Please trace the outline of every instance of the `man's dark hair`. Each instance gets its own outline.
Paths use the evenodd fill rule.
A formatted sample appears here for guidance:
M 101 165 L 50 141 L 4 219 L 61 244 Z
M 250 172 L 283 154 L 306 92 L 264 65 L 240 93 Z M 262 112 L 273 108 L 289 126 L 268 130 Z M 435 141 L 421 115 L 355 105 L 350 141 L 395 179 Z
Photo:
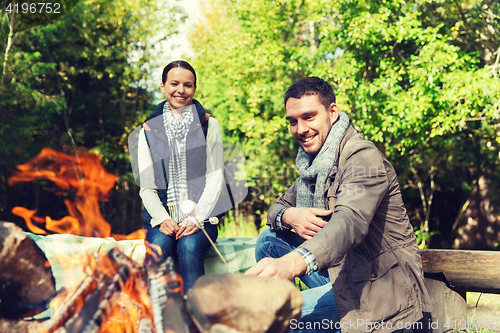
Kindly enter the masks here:
M 181 60 L 176 60 L 178 61 L 173 61 L 166 66 L 165 67 L 163 71 L 162 77 L 162 81 L 164 85 L 165 84 L 167 77 L 169 71 L 174 68 L 179 67 L 186 69 L 192 72 L 194 76 L 194 86 L 196 89 L 196 73 L 194 69 L 188 62 Z
M 288 99 L 293 98 L 299 99 L 304 96 L 317 95 L 320 103 L 324 105 L 327 110 L 332 103 L 336 103 L 336 99 L 334 91 L 331 85 L 327 82 L 320 78 L 316 77 L 306 77 L 296 82 L 288 88 L 285 94 L 284 98 L 285 106 Z

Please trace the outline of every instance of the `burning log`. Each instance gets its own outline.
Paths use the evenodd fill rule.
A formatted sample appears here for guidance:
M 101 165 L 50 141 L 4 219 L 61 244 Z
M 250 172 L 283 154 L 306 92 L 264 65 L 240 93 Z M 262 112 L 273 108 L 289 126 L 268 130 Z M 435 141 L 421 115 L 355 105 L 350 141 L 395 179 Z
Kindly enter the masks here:
M 55 281 L 46 257 L 42 251 L 23 231 L 23 230 L 12 223 L 4 222 L 0 222 L 0 318 L 13 319 L 18 319 L 41 312 L 47 308 L 49 302 L 56 294 L 55 285 Z
M 114 326 L 110 325 L 110 329 L 106 328 L 107 322 L 112 321 L 115 310 L 118 306 L 124 293 L 135 300 L 127 310 L 132 312 L 136 311 L 136 316 L 131 315 L 126 325 L 135 332 L 147 333 L 182 332 L 197 332 L 187 313 L 183 293 L 182 277 L 174 271 L 172 257 L 157 265 L 150 265 L 147 269 L 139 266 L 115 247 L 107 255 L 95 258 L 95 262 L 86 269 L 94 269 L 84 281 L 81 286 L 72 293 L 61 293 L 60 298 L 61 306 L 57 308 L 54 316 L 44 325 L 48 333 L 83 333 L 99 333 L 120 331 Z
M 180 275 L 175 271 L 172 257 L 168 257 L 160 265 L 150 265 L 148 269 L 149 291 L 151 296 L 154 319 L 154 325 L 157 333 L 169 332 L 182 333 L 188 333 L 194 331 L 194 325 L 191 321 L 187 312 L 185 302 L 183 297 L 184 293 L 183 281 Z
M 35 321 L 17 320 L 10 320 L 0 319 L 0 332 L 4 332 L 27 333 L 37 333 L 44 332 L 43 325 Z
M 150 318 L 146 317 L 143 317 L 139 320 L 138 331 L 136 332 L 141 333 L 154 333 L 153 326 L 153 322 Z
M 54 331 L 58 328 L 63 326 L 68 320 L 81 310 L 85 299 L 97 286 L 97 281 L 95 276 L 92 275 L 87 277 L 77 289 L 71 294 L 64 290 L 59 293 L 58 297 L 64 299 L 59 308 L 58 308 L 50 321 L 47 329 L 50 331 Z
M 80 286 L 71 294 L 66 293 L 61 294 L 62 304 L 56 311 L 51 320 L 45 325 L 48 331 L 60 333 L 67 332 L 75 333 L 82 332 L 95 333 L 100 332 L 104 322 L 112 313 L 114 308 L 119 302 L 118 300 L 123 292 L 130 292 L 133 288 L 129 288 L 130 285 L 136 283 L 146 285 L 141 281 L 141 277 L 145 275 L 142 268 L 138 267 L 136 263 L 125 255 L 115 247 L 105 255 L 99 258 L 95 258 L 95 262 L 89 266 L 94 266 L 93 270 Z M 140 309 L 140 304 L 135 306 Z M 86 270 L 92 270 L 88 266 Z M 131 323 L 131 325 L 136 325 L 136 323 Z
M 61 290 L 54 299 L 50 293 L 50 305 L 53 310 L 52 318 L 43 322 L 34 321 L 0 319 L 0 332 L 41 333 L 82 333 L 131 332 L 154 333 L 152 306 L 148 288 L 148 272 L 146 268 L 138 266 L 135 262 L 116 248 L 103 255 L 90 257 L 89 261 L 84 269 L 87 275 L 81 284 L 73 290 Z M 155 279 L 167 282 L 162 286 L 164 294 L 169 296 L 165 301 L 161 314 L 156 316 L 160 326 L 175 328 L 181 313 L 170 306 L 175 299 L 175 304 L 182 304 L 184 319 L 188 318 L 185 309 L 184 300 L 181 295 L 176 298 L 171 289 L 178 291 L 182 290 L 182 285 L 172 285 L 172 281 L 167 278 L 171 275 L 175 275 L 175 271 L 166 269 L 164 264 L 159 267 L 150 267 L 150 273 L 155 273 Z M 18 268 L 23 266 L 13 262 L 9 259 L 5 244 L 23 245 L 13 235 L 20 239 L 25 239 L 33 243 L 21 230 L 19 235 L 16 226 L 13 233 L 0 229 L 2 251 L 0 252 L 6 260 L 11 263 L 10 267 Z M 38 263 L 38 267 L 50 270 L 45 262 Z M 43 295 L 43 290 L 36 290 L 32 297 Z M 16 247 L 8 246 L 12 253 L 16 253 Z M 30 272 L 28 281 L 35 280 Z M 2 307 L 6 304 L 4 296 L 1 303 Z M 6 270 L 2 270 L 0 274 L 5 275 Z M 55 285 L 52 278 L 52 291 Z M 8 228 L 14 225 L 5 224 Z M 44 305 L 49 301 L 44 299 Z
M 0 224 L 0 277 L 4 276 L 9 269 L 19 270 L 28 259 L 33 261 L 27 273 L 17 273 L 24 283 L 36 285 L 27 292 L 23 305 L 28 299 L 42 310 L 49 299 L 53 315 L 46 322 L 35 321 L 0 319 L 0 332 L 41 333 L 97 333 L 118 332 L 161 333 L 170 332 L 197 333 L 284 332 L 291 318 L 299 318 L 302 301 L 299 292 L 290 282 L 239 275 L 210 275 L 200 278 L 188 295 L 187 305 L 183 293 L 182 277 L 174 270 L 172 257 L 158 265 L 140 266 L 116 247 L 105 254 L 90 256 L 84 270 L 86 276 L 80 285 L 70 290 L 63 289 L 53 298 L 55 292 L 54 282 L 45 258 L 38 258 L 32 253 L 44 254 L 33 243 L 30 251 L 25 250 L 25 241 L 34 243 L 21 231 L 10 223 Z M 48 273 L 49 287 L 39 288 L 33 276 L 41 276 Z M 0 306 L 5 307 L 7 285 L 3 285 Z M 273 299 L 273 308 L 263 307 L 264 299 Z
M 113 299 L 117 298 L 115 294 L 121 291 L 124 284 L 130 276 L 130 270 L 134 268 L 133 266 L 127 266 L 131 262 L 126 260 L 125 264 L 120 263 L 117 259 L 122 259 L 124 256 L 117 249 L 113 249 L 108 253 L 108 257 L 116 270 L 116 274 L 112 278 L 106 275 L 102 276 L 101 280 L 95 290 L 90 294 L 80 312 L 69 322 L 65 326 L 67 332 L 73 332 L 78 333 L 82 332 L 97 333 L 106 317 L 111 313 Z M 117 263 L 121 266 L 115 267 Z

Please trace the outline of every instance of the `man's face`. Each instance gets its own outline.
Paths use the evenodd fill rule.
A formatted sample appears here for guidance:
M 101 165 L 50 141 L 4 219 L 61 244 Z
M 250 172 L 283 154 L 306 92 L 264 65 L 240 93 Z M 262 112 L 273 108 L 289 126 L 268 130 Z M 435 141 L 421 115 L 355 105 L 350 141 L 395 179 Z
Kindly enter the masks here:
M 291 133 L 295 139 L 302 147 L 307 154 L 317 154 L 320 150 L 327 137 L 332 126 L 339 116 L 339 112 L 335 103 L 331 104 L 327 110 L 320 102 L 317 95 L 306 95 L 299 99 L 293 98 L 288 99 L 286 105 L 286 118 L 289 122 L 289 128 Z

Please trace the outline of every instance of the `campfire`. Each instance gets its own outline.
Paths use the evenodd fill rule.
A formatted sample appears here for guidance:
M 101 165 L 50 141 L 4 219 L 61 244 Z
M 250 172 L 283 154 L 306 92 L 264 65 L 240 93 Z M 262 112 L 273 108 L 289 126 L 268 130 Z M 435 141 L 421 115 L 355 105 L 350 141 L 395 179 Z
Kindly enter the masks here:
M 212 275 L 201 277 L 185 298 L 183 294 L 182 278 L 175 270 L 172 257 L 157 265 L 141 265 L 116 248 L 104 254 L 89 256 L 83 266 L 84 278 L 81 283 L 70 289 L 55 290 L 55 283 L 47 259 L 42 251 L 22 230 L 11 223 L 0 223 L 0 332 L 73 333 L 137 332 L 142 333 L 188 332 L 283 332 L 287 330 L 286 323 L 293 318 L 299 318 L 302 301 L 299 291 L 286 281 L 238 275 L 222 276 Z M 45 147 L 35 158 L 20 166 L 9 180 L 9 184 L 46 179 L 54 183 L 59 194 L 69 191 L 74 192 L 74 200 L 64 200 L 69 215 L 59 220 L 37 217 L 36 211 L 16 206 L 12 212 L 23 218 L 33 234 L 47 235 L 51 233 L 77 235 L 87 237 L 112 237 L 116 239 L 145 239 L 142 229 L 130 235 L 112 235 L 110 226 L 101 215 L 98 202 L 106 199 L 117 179 L 100 165 L 98 154 L 84 152 L 72 157 Z M 48 301 L 51 312 L 50 318 L 43 320 L 25 319 L 46 309 Z M 273 305 L 276 309 L 263 309 L 255 304 L 262 304 L 262 297 L 273 297 Z M 72 259 L 66 254 L 61 254 L 61 262 Z M 150 244 L 145 244 L 147 252 L 155 254 Z M 11 285 L 17 286 L 13 292 L 6 292 Z M 10 298 L 6 295 L 16 295 Z
M 31 210 L 21 207 L 16 207 L 11 211 L 25 220 L 27 226 L 33 233 L 46 235 L 50 231 L 61 234 L 71 234 L 89 237 L 107 237 L 111 236 L 116 239 L 130 239 L 145 238 L 142 230 L 127 236 L 115 234 L 111 235 L 111 227 L 101 214 L 98 202 L 107 200 L 108 195 L 117 180 L 116 176 L 105 171 L 99 161 L 101 155 L 87 151 L 81 151 L 74 156 L 68 155 L 45 147 L 38 155 L 25 164 L 17 165 L 17 171 L 8 179 L 8 184 L 11 185 L 22 182 L 29 182 L 44 179 L 52 181 L 57 188 L 58 195 L 67 192 L 74 193 L 74 200 L 66 199 L 64 201 L 70 215 L 58 220 L 53 220 L 49 217 L 42 218 L 35 216 L 37 210 Z M 45 224 L 45 230 L 34 224 Z
M 105 255 L 98 257 L 91 257 L 85 269 L 88 275 L 79 287 L 71 291 L 62 291 L 50 302 L 50 306 L 53 310 L 53 314 L 50 319 L 41 324 L 40 332 L 86 332 L 90 333 L 121 332 L 138 332 L 137 324 L 140 318 L 143 318 L 143 329 L 145 323 L 152 322 L 152 309 L 145 278 L 147 272 L 128 257 L 114 248 Z M 153 333 L 152 326 L 149 332 Z
M 53 313 L 50 320 L 30 331 L 36 332 L 137 332 L 137 322 L 142 318 L 143 327 L 152 317 L 152 309 L 147 287 L 146 270 L 117 249 L 113 249 L 106 255 L 89 257 L 83 269 L 86 277 L 80 285 L 73 290 L 62 290 L 49 302 Z M 57 194 L 72 192 L 72 200 L 68 199 L 63 200 L 70 214 L 60 220 L 54 220 L 49 216 L 42 218 L 35 215 L 37 211 L 17 206 L 11 211 L 24 219 L 29 230 L 35 234 L 46 235 L 50 233 L 69 234 L 88 237 L 112 237 L 118 240 L 125 239 L 143 239 L 145 235 L 142 229 L 129 235 L 111 234 L 111 227 L 101 214 L 98 202 L 107 200 L 108 195 L 117 180 L 116 176 L 107 172 L 100 163 L 100 154 L 81 150 L 73 156 L 45 147 L 39 154 L 28 162 L 17 166 L 17 170 L 8 180 L 9 185 L 45 179 L 53 182 L 57 189 Z M 60 262 L 68 261 L 63 257 Z
M 174 268 L 171 257 L 159 265 L 139 266 L 136 262 L 115 248 L 105 254 L 89 256 L 83 268 L 86 276 L 80 284 L 71 290 L 62 289 L 54 297 L 55 285 L 52 277 L 47 275 L 48 262 L 34 242 L 23 233 L 21 229 L 10 223 L 0 223 L 0 258 L 3 266 L 0 275 L 0 281 L 3 289 L 6 284 L 21 286 L 20 291 L 10 297 L 3 297 L 7 294 L 2 290 L 2 296 L 0 319 L 0 332 L 75 333 L 139 332 L 144 333 L 165 332 L 159 327 L 168 323 L 157 319 L 167 304 L 161 300 L 166 296 L 170 299 L 177 298 L 180 309 L 184 311 L 183 289 L 179 277 Z M 44 301 L 50 301 L 51 318 L 43 321 L 28 321 L 23 319 L 43 310 Z M 151 291 L 158 290 L 158 286 L 164 286 L 164 294 Z M 41 280 L 33 283 L 35 274 L 39 274 Z M 5 305 L 16 308 L 16 312 L 9 310 Z

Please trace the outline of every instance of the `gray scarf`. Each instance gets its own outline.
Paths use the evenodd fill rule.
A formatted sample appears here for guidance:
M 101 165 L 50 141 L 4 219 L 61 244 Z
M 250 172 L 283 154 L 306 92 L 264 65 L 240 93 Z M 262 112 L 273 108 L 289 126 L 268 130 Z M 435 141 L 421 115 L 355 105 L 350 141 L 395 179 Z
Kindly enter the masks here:
M 298 185 L 296 203 L 296 207 L 312 207 L 325 209 L 324 194 L 324 188 L 326 181 L 328 175 L 335 164 L 336 153 L 342 138 L 349 125 L 349 118 L 344 112 L 340 112 L 338 120 L 333 125 L 322 147 L 316 156 L 307 154 L 300 146 L 296 160 L 296 164 L 300 177 Z
M 193 120 L 193 113 L 194 105 L 192 104 L 182 109 L 181 117 L 178 121 L 171 111 L 167 102 L 164 103 L 163 113 L 164 127 L 170 149 L 167 170 L 168 183 L 167 198 L 167 204 L 171 218 L 178 223 L 182 222 L 186 217 L 180 209 L 180 204 L 184 201 L 188 199 L 187 178 L 186 141 L 187 135 Z M 176 141 L 178 138 L 180 141 L 180 148 L 178 151 Z

